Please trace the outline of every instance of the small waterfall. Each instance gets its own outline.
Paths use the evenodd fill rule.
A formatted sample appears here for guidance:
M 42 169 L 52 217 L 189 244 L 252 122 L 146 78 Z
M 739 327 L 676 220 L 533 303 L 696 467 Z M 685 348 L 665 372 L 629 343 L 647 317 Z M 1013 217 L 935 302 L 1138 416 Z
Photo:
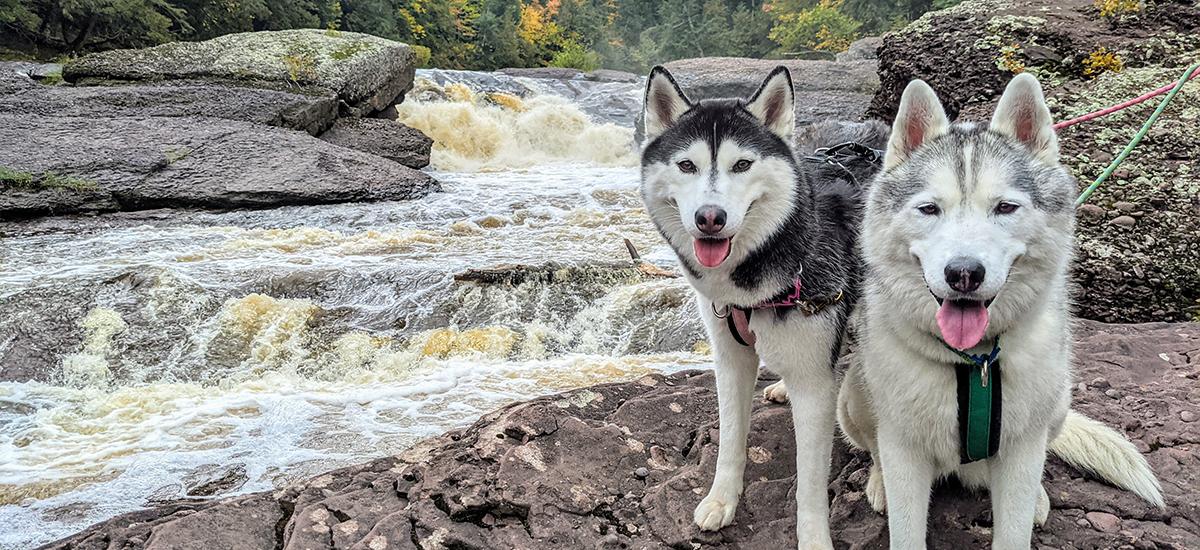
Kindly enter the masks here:
M 500 405 L 554 391 L 705 365 L 709 359 L 685 280 L 635 268 L 623 243 L 626 238 L 651 262 L 671 271 L 674 261 L 641 208 L 631 150 L 623 143 L 613 162 L 574 161 L 569 149 L 542 148 L 520 169 L 502 169 L 504 156 L 475 161 L 494 171 L 438 173 L 447 191 L 413 202 L 329 205 L 218 213 L 189 211 L 80 218 L 67 225 L 51 220 L 24 223 L 5 238 L 0 275 L 0 472 L 0 547 L 28 547 L 153 502 L 261 490 L 408 447 L 416 441 L 471 422 Z M 595 122 L 559 97 L 541 105 L 536 95 L 512 107 L 488 106 L 515 116 L 554 106 L 604 133 L 628 130 Z M 467 101 L 433 101 L 479 110 L 480 92 L 471 90 Z
M 622 126 L 632 115 L 616 107 L 600 108 L 603 102 L 611 103 L 621 96 L 594 91 L 570 95 L 574 89 L 564 81 L 511 77 L 501 74 L 454 71 L 426 70 L 421 72 L 406 101 L 398 106 L 400 122 L 419 129 L 434 140 L 431 162 L 435 169 L 459 171 L 494 171 L 525 168 L 553 162 L 581 162 L 610 166 L 630 166 L 635 164 L 632 123 Z M 586 99 L 606 116 L 590 113 L 573 99 Z M 636 84 L 616 83 L 588 83 L 602 86 L 632 88 Z

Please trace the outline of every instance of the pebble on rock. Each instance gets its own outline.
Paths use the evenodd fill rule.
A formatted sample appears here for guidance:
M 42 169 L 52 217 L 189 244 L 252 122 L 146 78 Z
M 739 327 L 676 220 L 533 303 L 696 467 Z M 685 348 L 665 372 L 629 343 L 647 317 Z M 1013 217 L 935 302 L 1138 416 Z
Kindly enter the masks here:
M 1136 223 L 1136 219 L 1131 216 L 1126 215 L 1122 215 L 1115 218 L 1109 222 L 1111 225 L 1115 225 L 1125 227 L 1133 227 Z
M 1085 216 L 1100 218 L 1105 216 L 1106 212 L 1103 208 L 1097 205 L 1088 203 L 1090 204 L 1085 204 L 1079 207 L 1078 213 Z
M 1085 514 L 1092 527 L 1099 531 L 1106 533 L 1115 533 L 1119 531 L 1121 523 L 1121 519 L 1112 514 L 1104 512 L 1089 512 Z

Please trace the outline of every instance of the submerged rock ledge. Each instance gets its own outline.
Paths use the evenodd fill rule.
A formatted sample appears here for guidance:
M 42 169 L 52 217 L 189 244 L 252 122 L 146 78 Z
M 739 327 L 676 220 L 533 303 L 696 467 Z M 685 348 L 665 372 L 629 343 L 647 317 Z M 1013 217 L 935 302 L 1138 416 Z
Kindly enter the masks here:
M 251 549 L 616 548 L 794 548 L 793 445 L 788 407 L 756 402 L 753 414 L 745 496 L 733 525 L 717 533 L 701 533 L 691 524 L 691 513 L 711 479 L 717 451 L 716 397 L 711 372 L 690 371 L 668 376 L 648 376 L 633 382 L 603 385 L 517 403 L 485 416 L 472 426 L 425 441 L 405 454 L 331 472 L 283 489 L 213 501 L 175 503 L 120 516 L 43 548 Z M 1130 494 L 1090 480 L 1054 459 L 1048 463 L 1045 484 L 1053 506 L 1047 525 L 1034 533 L 1037 548 L 1200 548 L 1200 461 L 1194 446 L 1200 444 L 1196 410 L 1200 401 L 1200 324 L 1108 325 L 1084 321 L 1080 324 L 1075 408 L 1126 433 L 1146 455 L 1162 481 L 1168 508 L 1156 511 Z M 869 509 L 863 492 L 868 464 L 865 454 L 836 445 L 830 488 L 835 544 L 840 548 L 886 547 L 886 520 Z M 931 513 L 931 548 L 984 548 L 990 536 L 991 517 L 986 496 L 968 494 L 951 483 L 937 490 Z

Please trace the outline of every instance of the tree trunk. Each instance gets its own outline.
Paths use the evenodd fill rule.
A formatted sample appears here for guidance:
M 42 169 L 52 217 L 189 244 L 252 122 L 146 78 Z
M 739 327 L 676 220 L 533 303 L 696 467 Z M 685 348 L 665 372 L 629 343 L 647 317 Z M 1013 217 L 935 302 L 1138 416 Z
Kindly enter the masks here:
M 95 25 L 97 17 L 96 14 L 92 13 L 88 17 L 87 21 L 81 29 L 75 39 L 70 44 L 69 49 L 72 54 L 77 54 L 83 45 L 87 37 L 89 36 Z M 66 39 L 66 35 L 64 31 L 64 42 Z

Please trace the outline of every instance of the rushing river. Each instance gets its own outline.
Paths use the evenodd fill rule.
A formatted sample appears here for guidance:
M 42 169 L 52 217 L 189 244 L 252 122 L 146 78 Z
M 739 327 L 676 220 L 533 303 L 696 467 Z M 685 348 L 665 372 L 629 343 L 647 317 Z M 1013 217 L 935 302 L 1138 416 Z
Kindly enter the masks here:
M 0 548 L 29 548 L 121 513 L 179 498 L 212 498 L 276 487 L 333 468 L 404 450 L 417 440 L 461 426 L 506 403 L 576 387 L 703 365 L 709 360 L 683 279 L 643 275 L 630 264 L 625 238 L 652 263 L 669 268 L 673 261 L 654 233 L 639 202 L 627 104 L 635 103 L 641 84 L 539 81 L 437 71 L 426 73 L 400 117 L 438 140 L 433 169 L 446 191 L 412 202 L 335 205 L 221 213 L 167 211 L 38 221 L 5 228 L 0 257 L 0 358 L 31 381 L 0 384 Z M 533 276 L 497 282 L 461 274 L 516 263 L 534 266 Z

